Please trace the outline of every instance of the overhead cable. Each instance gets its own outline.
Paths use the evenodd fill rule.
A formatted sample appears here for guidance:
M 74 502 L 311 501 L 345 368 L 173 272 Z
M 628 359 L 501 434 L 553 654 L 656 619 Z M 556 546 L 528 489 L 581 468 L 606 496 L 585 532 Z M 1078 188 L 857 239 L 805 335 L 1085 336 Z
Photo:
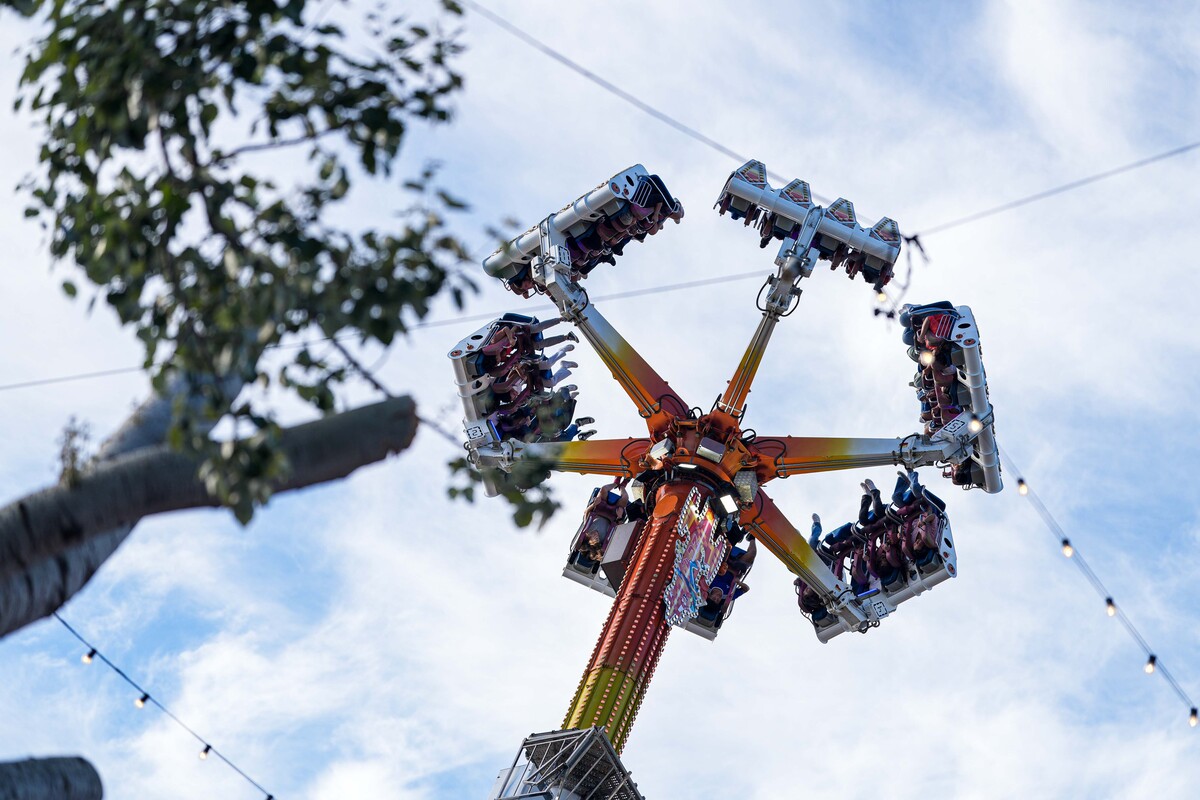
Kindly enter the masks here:
M 747 279 L 752 277 L 762 279 L 766 274 L 763 270 L 753 271 L 631 290 L 595 296 L 590 299 L 609 301 L 673 291 L 689 289 Z M 0 392 L 141 371 L 145 368 L 138 366 L 30 380 L 11 384 L 0 385 Z M 443 319 L 417 322 L 408 327 L 413 330 L 447 326 L 467 322 L 491 320 L 514 310 L 507 309 L 472 315 L 450 317 Z M 307 347 L 327 341 L 342 342 L 361 337 L 356 333 L 347 333 L 332 337 L 271 345 L 266 349 L 289 349 Z M 521 313 L 529 311 L 555 311 L 555 307 L 549 304 L 521 309 Z
M 918 248 L 922 258 L 929 261 L 919 237 L 967 224 L 1193 151 L 1200 147 L 1197 141 L 1053 187 L 964 216 L 934 225 L 919 232 L 903 237 L 910 246 L 908 277 L 896 297 L 892 297 L 883 292 L 877 301 L 891 307 L 877 309 L 876 314 L 894 318 L 907 291 L 912 276 L 911 247 Z M 474 0 L 462 0 L 464 4 L 527 44 L 678 131 L 733 159 L 744 162 L 749 159 L 612 84 Z M 19 382 L 0 386 L 0 391 L 4 391 L 141 371 L 142 367 L 125 367 L 115 369 Z M 760 273 L 742 273 L 685 283 L 652 287 L 595 298 L 613 300 L 706 285 L 758 275 Z M 498 314 L 488 313 L 415 323 L 412 327 L 416 329 L 449 325 L 495 318 Z M 353 339 L 356 333 L 337 337 L 326 337 L 320 341 Z M 784 181 L 788 180 L 768 170 L 768 174 L 773 180 Z M 283 347 L 308 346 L 309 341 L 299 345 L 289 344 Z
M 461 0 L 461 4 L 471 9 L 518 39 L 608 92 L 679 132 L 721 154 L 743 163 L 752 160 L 617 86 L 530 34 L 524 29 L 473 0 Z M 767 175 L 774 180 L 786 183 L 788 179 L 768 170 Z M 820 202 L 828 201 L 815 195 Z
M 1075 564 L 1096 593 L 1104 601 L 1107 616 L 1117 618 L 1126 631 L 1147 657 L 1144 667 L 1146 674 L 1160 674 L 1187 708 L 1189 725 L 1195 728 L 1200 721 L 1196 706 L 1183 688 L 1120 605 L 1116 603 L 1112 594 L 1081 554 L 1077 542 L 1073 542 L 1024 477 L 1007 452 L 1001 449 L 1000 454 L 1010 470 L 1018 475 L 1017 490 L 1019 495 L 1028 498 L 1050 534 L 1057 541 L 1064 556 Z
M 1200 148 L 1200 141 L 1196 141 L 1119 166 L 1040 191 L 999 205 L 931 226 L 922 230 L 919 235 L 929 235 L 970 223 L 1082 187 L 1162 161 L 1179 156 Z
M 590 81 L 678 131 L 743 164 L 750 159 L 609 82 L 533 36 L 517 25 L 473 0 L 462 0 L 462 4 L 472 9 L 507 32 Z M 915 236 L 932 234 L 963 225 L 1060 194 L 1161 161 L 1185 154 L 1200 147 L 1199 140 L 1119 166 L 1096 173 L 979 211 L 921 229 Z M 768 177 L 786 184 L 789 179 L 768 171 Z M 828 201 L 818 198 L 823 203 Z
M 274 800 L 274 796 L 229 758 L 198 733 L 114 663 L 64 619 L 57 611 L 52 614 L 70 634 L 88 649 L 81 659 L 84 664 L 90 664 L 98 660 L 109 668 L 124 681 L 135 690 L 136 696 L 133 702 L 136 708 L 143 708 L 148 704 L 156 707 L 178 726 L 203 745 L 198 755 L 201 760 L 207 760 L 209 756 L 214 756 L 222 761 L 265 796 L 265 800 Z

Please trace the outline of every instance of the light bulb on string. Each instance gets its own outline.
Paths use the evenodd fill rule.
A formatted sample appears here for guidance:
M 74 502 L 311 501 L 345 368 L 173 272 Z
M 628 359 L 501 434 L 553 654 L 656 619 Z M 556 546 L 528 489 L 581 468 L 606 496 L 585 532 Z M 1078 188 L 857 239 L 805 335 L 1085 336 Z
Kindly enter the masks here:
M 1063 555 L 1068 558 L 1072 557 L 1074 553 L 1074 549 L 1069 540 L 1064 538 L 1062 541 L 1062 545 L 1061 547 Z
M 876 298 L 877 302 L 882 303 L 886 302 L 888 299 L 888 295 L 882 290 L 877 292 Z
M 1109 617 L 1113 617 L 1117 614 L 1117 609 L 1115 603 L 1111 597 L 1107 597 L 1106 600 L 1106 612 Z
M 968 424 L 968 430 L 972 433 L 978 433 L 983 430 L 984 424 L 977 416 L 972 416 Z
M 134 690 L 131 699 L 136 708 L 143 709 L 149 704 L 160 710 L 173 722 L 193 737 L 193 741 L 198 742 L 203 749 L 193 750 L 201 761 L 208 761 L 210 754 L 226 764 L 261 792 L 260 797 L 264 797 L 268 800 L 275 800 L 273 795 L 268 793 L 244 771 L 200 736 L 190 727 L 116 665 L 94 647 L 56 612 L 51 615 L 66 628 L 83 647 L 80 657 L 83 664 L 88 665 L 97 659 L 123 679 L 130 689 Z
M 925 350 L 920 353 L 919 362 L 922 366 L 929 366 L 933 363 L 934 355 L 932 351 Z
M 1200 721 L 1200 714 L 1198 714 L 1198 709 L 1194 707 L 1190 709 L 1189 724 L 1192 727 L 1196 727 Z
M 1144 668 L 1145 674 L 1152 674 L 1155 672 L 1156 664 L 1156 656 L 1151 653 Z
M 1027 484 L 1023 478 L 1019 478 L 1017 483 L 1018 493 L 1022 496 L 1026 496 L 1029 492 L 1029 488 Z

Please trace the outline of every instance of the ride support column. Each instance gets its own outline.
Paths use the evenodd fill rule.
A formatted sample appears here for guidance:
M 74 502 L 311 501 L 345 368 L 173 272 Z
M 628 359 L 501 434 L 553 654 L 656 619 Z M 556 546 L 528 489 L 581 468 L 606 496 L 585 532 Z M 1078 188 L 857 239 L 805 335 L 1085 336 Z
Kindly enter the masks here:
M 689 492 L 695 487 L 701 492 L 701 502 L 712 493 L 706 488 L 687 480 L 665 484 L 657 490 L 652 516 L 644 527 L 632 563 L 626 573 L 587 668 L 581 680 L 563 725 L 564 729 L 581 729 L 603 725 L 615 750 L 621 752 L 669 635 L 670 627 L 665 618 L 664 591 L 672 577 L 676 555 L 675 545 L 679 538 L 678 522 Z

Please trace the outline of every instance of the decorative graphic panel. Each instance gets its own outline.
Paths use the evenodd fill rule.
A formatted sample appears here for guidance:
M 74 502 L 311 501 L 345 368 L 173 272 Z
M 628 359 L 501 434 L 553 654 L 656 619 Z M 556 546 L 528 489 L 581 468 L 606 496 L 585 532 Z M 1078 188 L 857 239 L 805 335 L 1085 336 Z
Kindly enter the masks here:
M 696 617 L 705 597 L 711 579 L 725 555 L 727 544 L 725 536 L 713 536 L 716 526 L 715 514 L 706 502 L 702 503 L 698 489 L 692 488 L 679 517 L 675 564 L 671 581 L 664 590 L 663 598 L 666 610 L 666 621 L 672 625 L 681 625 Z

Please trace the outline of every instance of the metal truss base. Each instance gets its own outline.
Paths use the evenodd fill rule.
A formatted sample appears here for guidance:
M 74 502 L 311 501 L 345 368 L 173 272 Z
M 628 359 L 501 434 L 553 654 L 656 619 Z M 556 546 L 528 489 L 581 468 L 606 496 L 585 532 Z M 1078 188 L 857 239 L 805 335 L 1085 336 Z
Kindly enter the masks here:
M 511 766 L 500 773 L 487 800 L 644 800 L 601 727 L 593 727 L 588 729 L 555 731 L 531 735 L 523 743 Z

